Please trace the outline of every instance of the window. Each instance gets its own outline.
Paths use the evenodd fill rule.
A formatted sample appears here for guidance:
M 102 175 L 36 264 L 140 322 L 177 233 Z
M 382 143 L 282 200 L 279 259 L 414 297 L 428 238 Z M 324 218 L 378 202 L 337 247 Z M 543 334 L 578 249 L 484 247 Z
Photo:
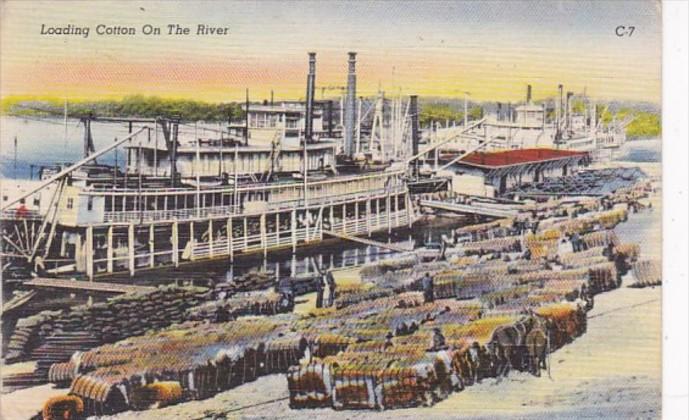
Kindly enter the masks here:
M 40 206 L 40 199 L 38 198 L 34 198 L 33 201 L 33 206 L 38 207 Z
M 73 208 L 74 200 L 73 198 L 68 198 L 67 201 L 66 205 L 67 209 L 71 209 Z
M 92 211 L 93 209 L 93 197 L 91 196 L 88 197 L 87 205 L 87 209 L 88 211 Z

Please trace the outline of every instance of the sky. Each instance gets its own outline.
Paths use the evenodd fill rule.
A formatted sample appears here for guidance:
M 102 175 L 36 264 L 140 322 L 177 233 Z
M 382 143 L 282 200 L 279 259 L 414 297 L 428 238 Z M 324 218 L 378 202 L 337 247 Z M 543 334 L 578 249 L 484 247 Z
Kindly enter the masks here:
M 387 95 L 406 94 L 440 97 L 461 97 L 465 91 L 477 101 L 516 101 L 524 98 L 527 84 L 532 84 L 535 99 L 554 95 L 560 82 L 569 92 L 586 93 L 595 99 L 643 101 L 660 104 L 661 89 L 661 6 L 659 0 L 621 1 L 495 1 L 438 2 L 424 1 L 346 2 L 268 1 L 248 2 L 216 1 L 69 1 L 51 2 L 3 0 L 0 27 L 0 95 L 90 99 L 113 98 L 136 94 L 215 101 L 242 100 L 247 87 L 253 100 L 269 98 L 272 89 L 276 100 L 304 98 L 309 51 L 317 52 L 317 97 L 339 95 L 339 89 L 346 84 L 347 51 L 356 51 L 359 94 L 369 96 L 382 89 Z M 69 35 L 41 35 L 42 28 L 71 26 L 91 28 L 88 37 Z M 136 36 L 96 35 L 96 25 L 134 27 Z M 196 35 L 198 24 L 228 28 L 228 35 Z M 177 24 L 191 28 L 191 35 L 167 35 L 167 24 Z M 160 36 L 142 34 L 143 24 L 163 29 Z M 616 36 L 617 26 L 636 27 L 630 36 Z

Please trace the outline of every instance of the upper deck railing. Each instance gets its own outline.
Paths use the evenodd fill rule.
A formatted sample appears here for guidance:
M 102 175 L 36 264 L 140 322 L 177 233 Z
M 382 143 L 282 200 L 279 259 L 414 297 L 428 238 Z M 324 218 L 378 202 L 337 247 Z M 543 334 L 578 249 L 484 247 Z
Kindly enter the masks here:
M 397 194 L 404 193 L 407 188 L 405 184 L 391 187 L 378 189 L 362 192 L 347 193 L 322 197 L 314 197 L 307 200 L 302 199 L 284 200 L 275 202 L 265 201 L 265 206 L 259 209 L 250 210 L 241 206 L 231 205 L 168 210 L 144 210 L 108 211 L 104 213 L 104 222 L 120 223 L 139 222 L 146 222 L 181 221 L 229 217 L 235 215 L 259 215 L 266 212 L 273 212 L 284 211 L 308 206 L 315 207 L 359 201 L 368 198 L 380 197 L 389 194 Z
M 158 188 L 142 187 L 141 189 L 133 188 L 121 189 L 123 188 L 106 188 L 92 187 L 81 191 L 81 194 L 97 196 L 136 196 L 147 195 L 166 196 L 196 194 L 199 192 L 194 187 L 185 188 Z M 259 192 L 292 188 L 304 189 L 304 182 L 301 180 L 291 180 L 287 181 L 281 181 L 258 183 L 239 185 L 235 188 L 233 185 L 211 186 L 202 186 L 200 189 L 202 194 L 245 192 Z M 315 187 L 336 184 L 340 184 L 370 179 L 371 180 L 378 180 L 384 177 L 391 177 L 404 175 L 404 171 L 399 171 L 379 172 L 375 172 L 364 174 L 339 176 L 329 177 L 325 179 L 318 179 L 308 180 L 307 185 L 312 188 Z

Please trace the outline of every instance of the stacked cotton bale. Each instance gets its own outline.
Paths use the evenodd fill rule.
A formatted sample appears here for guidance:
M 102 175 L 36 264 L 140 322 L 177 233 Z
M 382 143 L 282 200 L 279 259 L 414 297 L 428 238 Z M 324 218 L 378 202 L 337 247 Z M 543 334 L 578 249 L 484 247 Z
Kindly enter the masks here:
M 622 243 L 616 246 L 615 246 L 613 251 L 615 255 L 621 256 L 626 262 L 630 264 L 638 260 L 640 253 L 640 248 L 639 244 L 629 243 Z
M 437 362 L 438 354 L 426 351 L 423 346 L 398 346 L 394 345 L 384 352 L 346 352 L 338 356 L 332 368 L 334 381 L 333 404 L 334 409 L 391 409 L 426 405 L 430 405 L 444 396 L 447 391 L 443 392 L 438 388 L 449 388 L 450 384 L 449 372 L 438 373 L 442 365 Z
M 577 252 L 563 253 L 558 255 L 558 261 L 565 267 L 570 268 L 585 267 L 590 265 L 608 260 L 608 258 L 603 255 L 604 253 L 605 247 L 599 246 L 590 248 L 584 251 Z
M 198 321 L 204 320 L 214 322 L 223 322 L 243 316 L 256 315 L 274 315 L 280 313 L 286 312 L 292 308 L 281 306 L 281 295 L 273 291 L 270 290 L 266 291 L 247 292 L 238 294 L 226 299 L 208 302 L 205 302 L 200 305 L 189 308 L 185 314 L 185 320 Z
M 306 364 L 292 367 L 288 370 L 287 378 L 290 397 L 290 407 L 294 409 L 308 408 L 327 407 L 332 406 L 332 394 L 334 387 L 334 381 L 331 364 L 325 362 L 321 359 L 315 358 Z
M 312 355 L 316 357 L 324 357 L 336 354 L 346 349 L 351 344 L 357 341 L 355 338 L 349 337 L 341 334 L 327 333 L 313 333 L 309 334 L 307 330 L 306 335 Z
M 488 308 L 494 308 L 498 306 L 508 304 L 511 302 L 516 301 L 528 295 L 532 290 L 532 286 L 527 284 L 528 285 L 521 285 L 503 288 L 499 290 L 492 291 L 484 294 L 480 297 L 480 301 Z
M 587 319 L 585 310 L 577 303 L 558 303 L 541 307 L 536 309 L 536 313 L 549 321 L 549 332 L 550 350 L 553 351 L 563 346 L 582 334 L 586 331 Z
M 531 259 L 548 258 L 554 257 L 557 254 L 559 241 L 561 237 L 561 232 L 550 229 L 543 232 L 539 232 L 538 234 L 528 234 L 525 238 L 525 243 L 531 254 Z
M 338 295 L 335 301 L 335 308 L 340 309 L 362 302 L 378 299 L 383 297 L 392 296 L 395 292 L 391 289 L 384 289 L 375 287 L 365 288 L 364 287 L 354 290 L 349 290 L 348 293 L 340 294 L 340 290 L 338 290 Z
M 605 262 L 588 267 L 589 275 L 589 286 L 593 293 L 598 293 L 613 289 L 619 286 L 619 282 L 618 271 L 614 263 L 610 262 Z
M 39 361 L 39 370 L 46 374 L 50 364 L 68 359 L 74 351 L 85 350 L 103 343 L 113 342 L 126 337 L 141 335 L 150 330 L 160 329 L 185 320 L 185 310 L 210 298 L 210 294 L 206 289 L 193 287 L 161 287 L 153 291 L 123 295 L 90 306 L 82 305 L 63 312 L 44 312 L 34 317 L 18 321 L 18 326 L 11 339 L 12 349 L 18 355 Z
M 219 291 L 224 291 L 229 294 L 266 289 L 275 285 L 275 277 L 274 273 L 253 271 L 251 271 L 239 276 L 235 276 L 230 282 L 216 285 L 216 289 Z
M 470 242 L 468 242 L 462 245 L 464 252 L 468 255 L 485 254 L 499 252 L 517 252 L 521 251 L 521 241 L 519 236 L 510 236 L 508 237 L 503 237 Z
M 117 412 L 127 409 L 146 408 L 152 404 L 170 402 L 165 397 L 162 402 L 139 397 L 161 394 L 147 389 L 151 384 L 166 382 L 179 384 L 170 387 L 175 400 L 206 398 L 222 390 L 231 388 L 269 373 L 286 372 L 288 367 L 297 363 L 303 356 L 306 349 L 306 341 L 299 336 L 285 332 L 286 324 L 255 318 L 244 318 L 239 320 L 223 324 L 205 324 L 189 323 L 147 336 L 131 338 L 117 343 L 103 346 L 85 353 L 78 362 L 72 359 L 76 376 L 71 387 L 71 393 L 78 396 L 85 402 L 88 415 Z M 137 401 L 141 401 L 144 407 L 140 407 Z
M 288 283 L 290 288 L 295 296 L 301 296 L 306 294 L 311 293 L 316 291 L 318 287 L 318 283 L 322 282 L 321 276 L 311 276 L 307 277 L 293 277 L 288 279 Z
M 610 230 L 605 230 L 601 231 L 597 231 L 585 234 L 581 236 L 581 239 L 587 249 L 597 247 L 606 247 L 610 245 L 616 246 L 620 243 L 618 238 L 614 231 Z
M 28 317 L 19 319 L 9 340 L 7 348 L 7 353 L 4 357 L 6 363 L 12 363 L 24 360 L 28 357 L 33 349 L 41 344 L 44 338 L 53 332 L 53 320 L 63 312 L 59 311 L 43 311 L 35 315 Z
M 634 287 L 646 287 L 660 285 L 662 284 L 662 264 L 657 260 L 641 260 L 632 264 L 632 272 L 634 277 L 634 281 L 631 286 Z
M 415 254 L 407 254 L 394 258 L 381 260 L 368 264 L 361 268 L 360 273 L 361 278 L 366 281 L 383 275 L 389 272 L 393 272 L 404 269 L 411 268 L 419 262 Z

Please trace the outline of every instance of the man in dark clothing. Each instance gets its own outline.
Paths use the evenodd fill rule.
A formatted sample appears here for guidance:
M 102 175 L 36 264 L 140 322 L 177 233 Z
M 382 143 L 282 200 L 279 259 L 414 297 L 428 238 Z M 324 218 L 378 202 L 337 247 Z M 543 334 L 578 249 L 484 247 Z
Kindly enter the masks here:
M 327 306 L 330 307 L 333 305 L 336 298 L 336 285 L 334 277 L 331 271 L 328 271 L 326 275 L 326 281 L 329 291 L 328 297 Z
M 384 349 L 387 349 L 393 346 L 392 337 L 393 339 L 393 334 L 390 332 L 388 332 L 386 336 L 386 339 L 384 345 Z
M 319 276 L 316 281 L 316 308 L 323 308 L 324 288 L 325 284 L 323 276 Z
M 290 308 L 294 306 L 294 295 L 291 284 L 290 280 L 287 278 L 281 278 L 276 287 L 276 292 L 281 295 L 280 302 L 280 306 L 283 308 Z
M 433 335 L 431 345 L 431 347 L 427 350 L 435 352 L 438 351 L 446 350 L 449 348 L 446 344 L 445 339 L 440 329 L 440 328 L 433 328 Z
M 422 279 L 422 286 L 424 295 L 424 299 L 425 303 L 429 303 L 434 301 L 433 279 L 427 271 Z
M 607 257 L 610 261 L 613 261 L 615 252 L 614 251 L 614 244 L 611 242 L 609 242 L 603 251 L 603 256 Z
M 229 312 L 225 306 L 221 304 L 217 310 L 216 313 L 216 322 L 226 322 L 230 321 L 230 316 Z
M 583 245 L 580 237 L 578 233 L 574 232 L 571 236 L 570 238 L 574 252 L 580 252 L 584 250 L 582 245 Z
M 532 233 L 535 234 L 537 233 L 539 224 L 540 221 L 537 219 L 533 222 L 532 227 Z

